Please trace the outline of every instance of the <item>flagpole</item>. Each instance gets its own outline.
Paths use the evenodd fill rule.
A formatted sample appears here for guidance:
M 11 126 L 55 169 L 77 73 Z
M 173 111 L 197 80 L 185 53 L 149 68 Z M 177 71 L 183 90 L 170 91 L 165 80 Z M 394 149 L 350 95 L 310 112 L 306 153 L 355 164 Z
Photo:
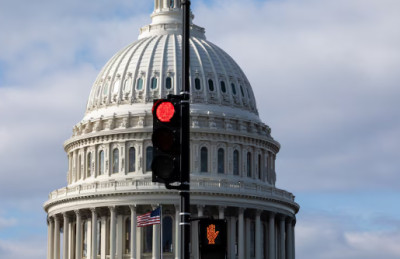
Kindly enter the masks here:
M 162 225 L 163 221 L 162 206 L 160 203 L 160 259 L 164 258 L 163 257 L 163 233 L 162 229 L 163 223 Z

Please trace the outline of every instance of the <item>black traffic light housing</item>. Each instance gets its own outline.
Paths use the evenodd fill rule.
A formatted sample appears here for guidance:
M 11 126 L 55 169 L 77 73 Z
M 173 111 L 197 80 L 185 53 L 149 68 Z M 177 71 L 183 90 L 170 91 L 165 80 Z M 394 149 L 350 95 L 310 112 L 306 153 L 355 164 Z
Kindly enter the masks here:
M 153 132 L 152 136 L 153 148 L 153 160 L 151 165 L 152 171 L 152 181 L 157 182 L 164 183 L 168 186 L 170 183 L 179 182 L 181 178 L 180 160 L 181 156 L 181 97 L 174 95 L 168 95 L 167 99 L 155 99 L 153 103 L 152 113 L 153 115 Z
M 199 241 L 200 259 L 225 259 L 227 255 L 226 251 L 227 249 L 227 221 L 222 219 L 216 220 L 218 219 L 199 219 Z

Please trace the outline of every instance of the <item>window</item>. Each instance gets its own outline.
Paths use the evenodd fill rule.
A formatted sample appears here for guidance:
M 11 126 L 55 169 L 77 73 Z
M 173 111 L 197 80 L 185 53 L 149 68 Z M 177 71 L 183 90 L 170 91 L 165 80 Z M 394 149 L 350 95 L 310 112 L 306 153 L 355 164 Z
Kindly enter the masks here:
M 129 162 L 128 160 L 129 166 L 128 171 L 131 172 L 135 172 L 135 168 L 136 158 L 135 149 L 136 148 L 133 147 L 129 148 Z
M 202 147 L 201 150 L 200 154 L 201 156 L 200 161 L 201 159 L 201 167 L 200 171 L 203 172 L 208 172 L 208 151 L 206 147 Z
M 255 257 L 255 242 L 256 244 L 255 239 L 255 222 L 253 221 L 251 221 L 250 226 L 250 245 L 251 243 L 250 251 L 251 257 Z
M 131 82 L 131 78 L 129 78 L 125 80 L 124 85 L 124 91 L 125 93 L 129 93 L 130 91 Z
M 118 173 L 119 171 L 119 149 L 117 148 L 116 147 L 113 151 L 112 168 L 112 172 L 114 173 Z
M 225 82 L 223 81 L 220 82 L 221 90 L 223 93 L 226 93 L 226 89 Z
M 125 237 L 124 235 L 125 243 L 125 254 L 129 254 L 131 249 L 130 247 L 131 231 L 131 222 L 130 218 L 127 218 L 125 221 Z
M 172 241 L 173 229 L 173 221 L 171 217 L 169 216 L 164 216 L 162 222 L 163 226 L 162 227 L 162 246 L 163 252 L 173 252 L 173 245 Z
M 224 149 L 220 148 L 219 150 L 218 148 L 218 173 L 223 174 L 224 174 L 225 171 L 224 166 Z
M 153 147 L 150 146 L 146 148 L 146 171 L 151 171 L 151 165 L 153 157 Z
M 155 77 L 154 76 L 151 80 L 151 89 L 154 90 L 157 88 L 157 78 Z
M 136 89 L 138 90 L 142 90 L 143 88 L 143 80 L 144 79 L 140 78 L 137 80 L 137 84 Z
M 231 86 L 233 94 L 236 95 L 237 91 L 236 93 L 236 87 L 234 83 L 232 83 Z
M 233 154 L 233 175 L 239 175 L 239 154 L 238 150 L 235 150 Z
M 261 160 L 261 156 L 259 153 L 258 158 L 258 178 L 261 179 L 262 179 L 262 171 Z
M 242 85 L 240 85 L 240 88 L 242 97 L 244 97 L 244 93 Z
M 77 180 L 81 179 L 81 165 L 82 161 L 81 159 L 81 155 L 79 155 L 78 158 L 77 173 L 78 171 Z
M 87 156 L 87 177 L 90 177 L 91 175 L 91 166 L 92 160 L 90 151 Z
M 166 80 L 166 89 L 170 90 L 172 87 L 172 81 L 171 77 L 167 77 Z
M 214 85 L 213 80 L 209 79 L 208 81 L 209 89 L 210 91 L 214 91 Z
M 103 90 L 103 95 L 107 95 L 108 93 L 109 86 L 109 82 L 106 82 L 106 83 Z
M 252 171 L 251 158 L 251 154 L 249 151 L 247 154 L 247 176 L 250 177 L 252 176 L 252 172 L 250 171 Z
M 103 175 L 104 173 L 104 152 L 102 149 L 99 154 L 99 166 L 98 164 L 99 171 L 99 175 Z
M 119 79 L 114 83 L 113 88 L 113 94 L 116 95 L 118 94 L 120 85 L 120 81 Z
M 169 3 L 170 8 L 174 8 L 174 0 L 170 0 Z
M 85 257 L 87 256 L 88 248 L 88 223 L 86 219 L 83 224 L 82 237 L 82 256 Z
M 200 90 L 201 88 L 201 82 L 199 78 L 196 78 L 195 81 L 195 88 L 196 90 Z
M 101 255 L 101 248 L 102 250 L 101 243 L 102 230 L 101 225 L 101 220 L 98 220 L 97 223 L 97 255 Z

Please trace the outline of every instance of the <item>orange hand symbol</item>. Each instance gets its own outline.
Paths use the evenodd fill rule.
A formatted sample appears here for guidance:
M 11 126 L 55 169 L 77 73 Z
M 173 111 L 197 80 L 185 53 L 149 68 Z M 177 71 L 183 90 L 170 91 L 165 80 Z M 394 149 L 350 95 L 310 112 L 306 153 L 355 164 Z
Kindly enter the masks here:
M 215 240 L 217 237 L 219 233 L 219 231 L 215 231 L 215 226 L 216 225 L 212 224 L 207 227 L 207 238 L 209 242 L 209 244 L 215 244 Z

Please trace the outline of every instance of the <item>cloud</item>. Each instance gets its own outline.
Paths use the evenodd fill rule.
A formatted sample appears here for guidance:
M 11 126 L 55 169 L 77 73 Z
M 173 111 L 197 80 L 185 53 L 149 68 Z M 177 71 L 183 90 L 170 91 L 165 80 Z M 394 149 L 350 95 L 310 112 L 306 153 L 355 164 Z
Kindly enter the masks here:
M 305 215 L 299 216 L 296 227 L 296 236 L 297 258 L 302 259 L 310 258 L 329 259 L 345 258 L 348 259 L 373 259 L 377 258 L 394 259 L 400 257 L 400 250 L 398 246 L 400 239 L 400 233 L 398 230 L 382 231 L 364 231 L 357 228 L 356 219 L 335 215 L 307 213 Z
M 46 258 L 46 241 L 41 238 L 40 240 L 36 239 L 32 239 L 21 241 L 0 240 L 0 257 L 3 258 L 22 259 L 26 258 L 37 259 L 41 259 Z
M 14 218 L 6 218 L 0 217 L 0 229 L 5 228 L 11 227 L 16 225 L 17 224 L 17 220 Z

